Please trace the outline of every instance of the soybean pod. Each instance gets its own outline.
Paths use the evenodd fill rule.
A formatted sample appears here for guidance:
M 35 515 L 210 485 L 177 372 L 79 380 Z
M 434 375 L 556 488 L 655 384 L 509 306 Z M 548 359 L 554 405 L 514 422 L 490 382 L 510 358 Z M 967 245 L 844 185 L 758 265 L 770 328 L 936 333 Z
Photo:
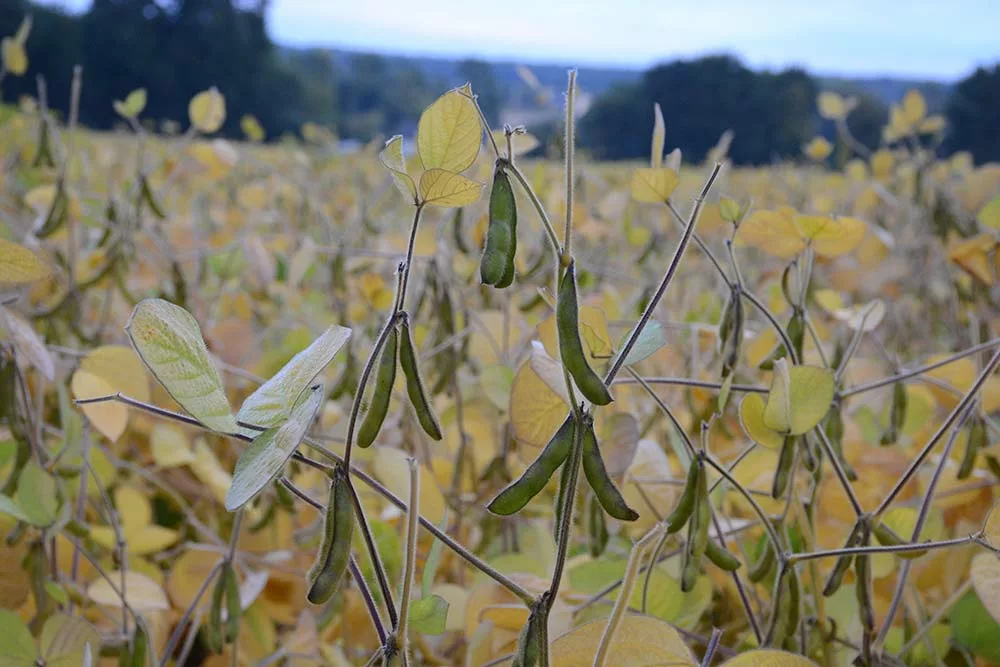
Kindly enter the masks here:
M 223 649 L 222 611 L 225 595 L 225 580 L 224 567 L 219 572 L 214 587 L 210 605 L 208 622 L 205 627 L 205 642 L 208 648 L 212 653 L 219 654 Z
M 593 425 L 593 419 L 592 415 L 586 415 L 584 419 L 582 439 L 582 464 L 585 475 L 589 484 L 593 490 L 596 498 L 607 513 L 614 518 L 623 521 L 634 521 L 639 517 L 638 513 L 629 506 L 608 473 L 601 455 Z
M 307 574 L 308 587 L 307 600 L 314 604 L 322 604 L 328 601 L 337 590 L 349 564 L 353 531 L 355 519 L 353 502 L 346 469 L 341 465 L 334 470 L 329 496 L 329 500 L 324 512 L 324 531 L 320 548 L 315 561 Z
M 549 441 L 539 455 L 519 478 L 503 489 L 488 506 L 489 511 L 497 515 L 506 516 L 516 513 L 541 491 L 559 466 L 563 464 L 568 456 L 573 444 L 576 426 L 575 417 L 570 415 Z M 562 502 L 572 502 L 571 498 L 564 498 Z
M 516 226 L 517 222 L 516 203 L 510 181 L 504 169 L 502 160 L 497 160 L 489 204 L 489 218 L 480 270 L 482 283 L 500 288 L 508 287 L 513 281 L 515 270 L 516 238 Z
M 543 644 L 543 638 L 540 618 L 536 610 L 532 609 L 527 621 L 521 630 L 519 634 L 513 659 L 510 667 L 534 667 L 541 664 L 543 651 L 548 650 Z
M 408 317 L 404 316 L 400 325 L 401 342 L 399 352 L 399 361 L 405 377 L 408 397 L 423 430 L 434 440 L 442 440 L 442 433 L 438 420 L 427 395 L 421 376 L 409 326 Z
M 957 474 L 957 479 L 964 479 L 968 477 L 974 468 L 978 452 L 988 446 L 986 426 L 984 419 L 978 417 L 973 419 L 969 429 L 966 448 L 964 455 Z
M 572 377 L 583 395 L 594 405 L 608 405 L 613 399 L 602 378 L 590 367 L 581 341 L 579 329 L 579 311 L 575 262 L 571 261 L 560 283 L 556 308 L 556 320 L 561 361 Z
M 714 564 L 718 567 L 726 571 L 732 572 L 738 570 L 741 564 L 737 557 L 731 553 L 728 549 L 713 540 L 709 539 L 706 545 L 705 552 L 705 556 Z
M 229 642 L 234 642 L 238 637 L 242 611 L 239 589 L 239 584 L 234 567 L 230 561 L 223 566 L 222 578 L 224 582 L 226 593 L 226 637 Z
M 700 568 L 701 561 L 704 555 L 709 539 L 709 530 L 711 519 L 711 508 L 707 488 L 707 482 L 703 464 L 699 460 L 697 485 L 692 516 L 688 523 L 688 533 L 684 553 L 684 560 L 681 579 L 681 591 L 690 592 L 694 587 Z
M 602 554 L 607 546 L 609 535 L 605 519 L 604 513 L 596 498 L 592 496 L 587 499 L 588 537 L 588 541 L 589 551 L 592 557 L 597 558 Z
M 667 519 L 667 533 L 674 533 L 679 531 L 687 522 L 693 512 L 697 491 L 699 471 L 699 463 L 697 459 L 691 459 L 685 485 L 679 501 Z
M 797 438 L 794 436 L 786 436 L 783 441 L 781 448 L 779 452 L 778 463 L 774 474 L 772 488 L 772 497 L 776 499 L 781 497 L 786 491 L 791 473 L 794 460 L 795 446 Z
M 834 594 L 840 587 L 853 559 L 853 554 L 845 554 L 838 558 L 824 586 L 823 595 L 828 597 Z M 846 547 L 854 547 L 859 543 L 860 531 L 860 525 L 855 525 L 850 534 L 846 543 Z
M 757 562 L 749 566 L 747 576 L 750 581 L 756 583 L 760 583 L 770 575 L 775 567 L 776 561 L 775 550 L 769 539 L 765 538 L 763 550 Z
M 387 335 L 383 346 L 377 371 L 375 384 L 369 408 L 358 431 L 356 443 L 360 448 L 366 448 L 372 444 L 377 436 L 387 415 L 396 373 L 396 361 L 398 342 L 398 334 L 394 325 L 390 324 L 392 328 Z

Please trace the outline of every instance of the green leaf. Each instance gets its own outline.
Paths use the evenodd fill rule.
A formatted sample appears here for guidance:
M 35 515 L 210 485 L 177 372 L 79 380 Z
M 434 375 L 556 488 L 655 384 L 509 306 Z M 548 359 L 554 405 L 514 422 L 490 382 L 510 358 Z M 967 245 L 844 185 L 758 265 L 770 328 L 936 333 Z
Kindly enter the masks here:
M 131 92 L 124 101 L 114 100 L 113 107 L 116 112 L 124 118 L 131 119 L 137 117 L 145 108 L 147 101 L 147 92 L 145 88 L 139 88 Z
M 251 500 L 271 482 L 281 471 L 306 434 L 324 398 L 325 387 L 317 384 L 296 404 L 287 420 L 280 426 L 271 428 L 259 434 L 241 456 L 235 465 L 232 482 L 227 492 L 225 504 L 227 510 L 235 511 Z
M 666 345 L 666 335 L 662 323 L 656 320 L 648 320 L 635 343 L 629 351 L 624 360 L 624 365 L 632 365 L 640 362 L 651 356 Z M 634 331 L 634 327 L 622 340 L 619 347 L 622 348 Z
M 977 595 L 973 592 L 969 592 L 956 603 L 949 614 L 952 636 L 957 645 L 990 662 L 1000 664 L 1000 624 L 990 615 Z
M 85 648 L 90 645 L 91 655 L 98 655 L 101 643 L 100 635 L 86 620 L 60 613 L 49 618 L 43 627 L 40 639 L 42 656 L 45 660 L 46 667 L 73 667 L 82 665 Z
M 35 663 L 37 652 L 35 642 L 27 626 L 15 612 L 3 608 L 0 612 L 0 637 L 4 637 L 0 644 L 0 664 L 12 667 L 32 667 Z
M 438 595 L 432 595 L 412 602 L 409 614 L 409 624 L 414 631 L 424 634 L 435 635 L 442 634 L 445 630 L 447 616 L 449 607 L 449 603 Z
M 766 427 L 781 434 L 792 435 L 802 435 L 817 425 L 828 411 L 834 395 L 835 384 L 833 374 L 829 369 L 816 366 L 797 366 L 789 367 L 786 359 L 780 359 L 774 363 L 774 370 L 771 388 L 763 414 L 763 422 Z
M 44 584 L 45 590 L 48 596 L 61 605 L 66 605 L 69 601 L 68 595 L 64 587 L 60 584 L 54 581 L 46 581 Z
M 30 460 L 21 471 L 16 492 L 13 501 L 25 516 L 23 520 L 35 526 L 46 527 L 55 522 L 58 514 L 59 504 L 56 481 L 34 460 Z
M 238 431 L 236 421 L 232 414 L 219 371 L 211 361 L 197 321 L 186 310 L 161 299 L 145 299 L 136 305 L 126 326 L 126 330 L 136 351 L 153 374 L 177 403 L 202 424 L 216 431 L 230 433 Z
M 279 371 L 245 400 L 237 415 L 239 422 L 266 428 L 278 426 L 286 420 L 299 399 L 313 381 L 331 362 L 335 356 L 351 336 L 351 329 L 333 325 L 311 343 L 308 347 L 297 354 Z M 243 429 L 249 435 L 256 435 L 256 431 Z

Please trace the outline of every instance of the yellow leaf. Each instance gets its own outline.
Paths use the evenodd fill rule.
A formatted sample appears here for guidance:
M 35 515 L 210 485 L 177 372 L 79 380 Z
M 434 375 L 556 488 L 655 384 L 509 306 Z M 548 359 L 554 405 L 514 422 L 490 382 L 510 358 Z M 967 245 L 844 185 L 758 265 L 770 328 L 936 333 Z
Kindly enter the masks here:
M 22 246 L 0 238 L 0 285 L 22 284 L 37 281 L 48 276 L 50 272 L 48 266 L 41 261 L 33 252 Z
M 26 72 L 28 65 L 28 59 L 23 44 L 11 38 L 4 38 L 0 44 L 0 57 L 2 57 L 3 70 L 8 72 L 15 76 L 21 76 Z
M 887 180 L 892 174 L 895 164 L 895 157 L 892 152 L 887 149 L 883 148 L 872 154 L 871 159 L 871 166 L 874 176 L 879 180 Z
M 805 248 L 806 244 L 795 224 L 795 210 L 786 207 L 774 211 L 766 210 L 756 211 L 741 223 L 737 233 L 738 240 L 780 258 L 787 259 L 795 256 Z
M 184 430 L 176 425 L 158 421 L 153 427 L 149 437 L 152 456 L 156 465 L 165 468 L 191 464 L 194 460 L 194 454 Z
M 918 510 L 913 507 L 895 507 L 886 512 L 882 517 L 881 522 L 894 533 L 905 542 L 910 542 L 919 514 Z M 915 542 L 928 541 L 936 541 L 943 538 L 946 528 L 944 521 L 944 515 L 940 508 L 931 508 L 921 529 L 919 537 Z M 903 558 L 912 559 L 926 554 L 927 550 L 922 551 L 902 552 L 895 554 Z
M 232 481 L 231 475 L 221 464 L 216 456 L 211 450 L 203 438 L 197 438 L 194 447 L 194 461 L 190 464 L 190 468 L 197 478 L 210 489 L 213 495 L 219 502 L 224 504 L 227 493 Z
M 461 172 L 471 166 L 479 152 L 481 144 L 482 128 L 474 102 L 470 97 L 472 91 L 467 86 L 460 89 L 455 89 L 444 94 L 423 112 L 418 123 L 417 136 L 418 153 L 425 170 L 439 169 L 455 173 Z
M 156 611 L 169 609 L 169 602 L 161 586 L 148 577 L 135 571 L 126 571 L 125 576 L 125 599 L 131 607 L 139 611 Z M 122 608 L 122 601 L 115 589 L 121 586 L 122 574 L 118 571 L 108 572 L 108 578 L 99 577 L 87 590 L 88 596 L 97 604 L 110 607 Z M 114 582 L 115 588 L 112 587 L 110 582 Z
M 816 667 L 816 663 L 804 656 L 784 651 L 771 649 L 758 649 L 741 653 L 723 663 L 723 667 Z
M 654 102 L 654 126 L 651 145 L 651 168 L 657 168 L 662 165 L 665 139 L 665 124 L 660 105 Z
M 845 254 L 855 249 L 865 237 L 867 226 L 863 221 L 852 217 L 841 217 L 833 218 L 825 216 L 799 215 L 794 218 L 794 223 L 804 238 L 808 240 L 818 255 L 831 258 Z
M 983 605 L 994 619 L 1000 624 L 1000 559 L 994 553 L 980 552 L 973 557 L 970 568 L 970 574 L 974 588 Z
M 835 388 L 833 374 L 829 369 L 816 366 L 789 366 L 786 358 L 775 362 L 772 383 L 763 415 L 763 422 L 766 427 L 783 434 L 792 435 L 801 435 L 816 426 L 830 408 Z
M 978 220 L 983 226 L 1000 230 L 1000 196 L 996 196 L 985 205 L 980 211 L 977 217 Z
M 590 364 L 603 363 L 611 356 L 614 350 L 608 328 L 608 318 L 601 307 L 584 305 L 579 308 L 579 326 L 581 338 Z M 542 342 L 547 353 L 555 359 L 559 359 L 559 354 L 555 315 L 551 315 L 538 326 L 538 337 Z
M 178 609 L 186 609 L 191 605 L 196 597 L 201 585 L 221 558 L 221 554 L 214 551 L 192 548 L 188 548 L 182 552 L 178 558 L 172 560 L 166 583 L 166 590 L 174 607 Z M 200 604 L 202 608 L 208 607 L 211 595 L 203 595 Z
M 519 367 L 512 383 L 510 399 L 510 417 L 515 439 L 528 448 L 540 448 L 544 446 L 566 418 L 568 406 L 561 396 L 550 388 L 532 367 L 531 363 L 526 361 Z M 533 459 L 537 452 L 529 451 L 524 454 L 528 461 Z
M 611 644 L 604 664 L 608 667 L 629 667 L 637 665 L 654 665 L 661 667 L 697 665 L 690 651 L 677 631 L 664 621 L 648 616 L 630 614 L 623 618 Z M 591 667 L 608 621 L 601 619 L 584 624 L 557 638 L 551 645 L 552 665 L 559 667 Z
M 640 168 L 635 170 L 632 175 L 631 190 L 632 197 L 638 201 L 648 203 L 665 203 L 680 183 L 680 178 L 676 171 L 667 167 L 657 167 L 655 168 Z
M 991 255 L 996 245 L 995 239 L 988 232 L 984 234 L 952 244 L 949 248 L 949 259 L 954 262 L 962 269 L 985 285 L 993 285 L 995 280 L 994 266 L 991 261 Z
M 134 351 L 130 347 L 115 345 L 105 345 L 92 350 L 81 362 L 80 369 L 98 375 L 110 383 L 116 392 L 120 392 L 130 397 L 143 402 L 150 402 L 150 393 L 145 369 L 141 361 Z
M 409 453 L 392 447 L 375 447 L 372 464 L 374 474 L 381 482 L 400 498 L 407 498 L 409 493 Z M 419 513 L 436 525 L 440 524 L 446 508 L 444 497 L 432 472 L 425 465 L 419 464 L 420 482 Z
M 396 135 L 386 142 L 385 146 L 379 155 L 380 162 L 389 170 L 398 191 L 410 202 L 415 202 L 417 194 L 415 185 L 412 178 L 408 173 L 402 151 L 402 145 L 403 139 L 401 135 Z
M 419 184 L 420 195 L 424 203 L 444 207 L 454 207 L 463 206 L 476 201 L 479 197 L 483 185 L 459 174 L 439 169 L 431 169 L 424 172 L 421 176 Z
M 265 131 L 255 116 L 247 114 L 241 118 L 241 128 L 248 140 L 254 142 L 261 142 L 265 137 Z
M 993 548 L 1000 548 L 1000 500 L 994 505 L 986 519 L 983 528 L 983 537 Z
M 913 127 L 925 117 L 927 109 L 926 102 L 920 91 L 915 89 L 911 89 L 905 95 L 901 106 L 903 119 L 906 124 Z
M 847 108 L 841 95 L 834 92 L 824 91 L 819 94 L 817 101 L 819 112 L 822 117 L 829 120 L 839 120 L 844 118 L 847 113 Z
M 817 136 L 812 139 L 803 149 L 805 154 L 811 159 L 818 162 L 826 159 L 832 153 L 833 147 L 831 143 L 823 137 Z
M 188 110 L 190 123 L 199 131 L 206 134 L 214 133 L 220 129 L 226 117 L 225 99 L 218 89 L 213 87 L 208 90 L 200 92 L 191 99 Z
M 113 401 L 107 401 L 79 406 L 96 430 L 112 442 L 116 442 L 124 432 L 128 421 L 128 410 L 124 404 Z M 115 391 L 112 385 L 102 377 L 82 369 L 78 369 L 73 375 L 71 382 L 71 391 L 76 399 L 81 399 L 112 395 Z
M 658 519 L 655 507 L 672 507 L 678 492 L 676 487 L 660 482 L 673 476 L 673 472 L 666 454 L 661 446 L 655 440 L 643 439 L 638 442 L 629 466 L 626 471 L 621 491 L 629 506 L 634 507 L 640 516 L 632 526 L 639 532 L 651 527 Z
M 122 486 L 115 491 L 115 504 L 120 518 L 123 537 L 127 544 L 128 552 L 133 555 L 144 555 L 159 552 L 174 544 L 179 537 L 177 532 L 152 523 L 152 508 L 147 498 L 140 492 L 132 487 Z M 95 542 L 108 549 L 116 548 L 116 535 L 111 527 L 103 526 L 96 526 L 91 529 L 91 536 Z
M 742 426 L 748 437 L 758 444 L 769 449 L 779 449 L 783 443 L 784 436 L 770 428 L 764 422 L 765 401 L 762 395 L 757 393 L 747 393 L 740 404 L 739 415 Z

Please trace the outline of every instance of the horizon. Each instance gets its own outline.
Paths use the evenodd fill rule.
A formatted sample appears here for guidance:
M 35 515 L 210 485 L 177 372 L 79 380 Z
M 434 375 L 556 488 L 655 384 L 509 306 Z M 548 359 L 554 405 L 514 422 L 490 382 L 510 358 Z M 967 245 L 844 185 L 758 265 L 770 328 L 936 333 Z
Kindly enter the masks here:
M 730 53 L 755 70 L 799 67 L 826 77 L 913 79 L 952 83 L 980 67 L 1000 62 L 1000 48 L 991 28 L 1000 22 L 1000 4 L 984 0 L 968 0 L 943 13 L 940 3 L 927 0 L 901 2 L 850 0 L 831 6 L 805 6 L 792 0 L 773 0 L 766 12 L 745 7 L 739 0 L 721 0 L 706 8 L 696 0 L 682 0 L 649 8 L 643 0 L 620 0 L 612 7 L 594 1 L 534 3 L 530 0 L 508 0 L 502 15 L 484 4 L 446 0 L 420 6 L 404 0 L 382 0 L 377 3 L 331 3 L 314 0 L 274 0 L 267 12 L 269 36 L 282 47 L 362 51 L 395 56 L 453 59 L 470 58 L 525 64 L 642 71 L 658 63 L 717 53 Z M 87 10 L 92 0 L 41 0 L 43 4 L 77 13 Z M 585 36 L 600 33 L 602 42 L 594 45 Z M 666 32 L 666 25 L 685 25 L 682 31 Z M 852 21 L 852 16 L 867 16 L 863 24 Z

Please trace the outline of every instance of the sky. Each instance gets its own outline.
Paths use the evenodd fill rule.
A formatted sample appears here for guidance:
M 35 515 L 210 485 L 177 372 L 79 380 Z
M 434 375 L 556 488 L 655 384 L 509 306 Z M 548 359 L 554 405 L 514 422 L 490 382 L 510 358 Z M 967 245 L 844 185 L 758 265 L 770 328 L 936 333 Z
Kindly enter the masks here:
M 1000 61 L 1000 0 L 635 0 L 325 0 L 271 0 L 269 19 L 271 37 L 283 45 L 336 47 L 399 54 L 484 58 L 525 63 L 644 68 L 661 61 L 723 51 L 738 55 L 750 66 L 776 68 L 795 64 L 817 73 L 873 76 L 882 75 L 955 80 L 978 66 Z M 75 11 L 87 8 L 91 0 L 43 0 Z

